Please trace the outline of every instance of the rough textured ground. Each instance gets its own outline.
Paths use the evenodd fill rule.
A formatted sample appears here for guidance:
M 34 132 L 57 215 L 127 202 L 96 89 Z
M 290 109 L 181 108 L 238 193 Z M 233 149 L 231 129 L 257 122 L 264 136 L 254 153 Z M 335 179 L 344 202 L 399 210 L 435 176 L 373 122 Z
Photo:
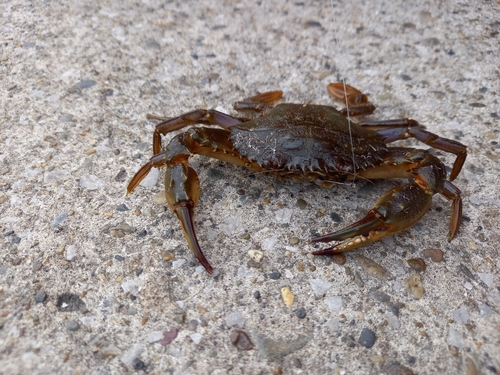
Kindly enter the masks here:
M 372 1 L 368 2 L 328 1 L 88 1 L 69 2 L 12 0 L 0 3 L 0 220 L 2 248 L 0 256 L 0 374 L 111 374 L 141 372 L 156 374 L 395 374 L 406 369 L 419 374 L 497 374 L 500 370 L 499 188 L 499 71 L 500 9 L 498 2 Z M 283 182 L 202 157 L 192 158 L 203 188 L 196 219 L 200 241 L 217 274 L 214 278 L 203 271 L 189 251 L 176 218 L 152 198 L 162 191 L 162 173 L 128 197 L 124 195 L 127 181 L 150 156 L 153 125 L 145 113 L 172 116 L 200 107 L 219 107 L 230 112 L 232 102 L 260 91 L 281 88 L 290 102 L 331 103 L 324 87 L 342 77 L 365 92 L 379 105 L 375 118 L 413 117 L 426 125 L 429 130 L 468 145 L 469 157 L 455 184 L 463 191 L 464 217 L 457 239 L 446 242 L 450 204 L 437 196 L 429 213 L 415 227 L 389 239 L 347 255 L 347 264 L 340 266 L 323 257 L 311 257 L 310 234 L 331 232 L 363 216 L 378 196 L 398 182 L 386 181 L 323 189 L 314 185 Z M 417 272 L 425 293 L 417 300 L 405 287 L 406 281 Z M 407 262 L 422 257 L 428 268 L 416 272 Z M 280 293 L 287 286 L 295 298 L 287 308 Z M 250 260 L 248 250 L 262 250 L 264 257 L 260 263 Z M 443 261 L 433 261 L 427 256 L 440 253 L 445 253 Z M 383 269 L 375 270 L 365 265 L 370 259 Z M 454 158 L 441 153 L 449 166 Z

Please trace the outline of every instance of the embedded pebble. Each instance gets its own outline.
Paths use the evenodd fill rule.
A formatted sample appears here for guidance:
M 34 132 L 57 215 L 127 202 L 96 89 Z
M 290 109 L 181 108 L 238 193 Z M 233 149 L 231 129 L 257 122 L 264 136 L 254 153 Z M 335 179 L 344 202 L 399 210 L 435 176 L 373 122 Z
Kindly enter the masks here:
M 306 313 L 306 309 L 303 307 L 299 308 L 295 313 L 295 314 L 299 319 L 303 319 L 305 318 L 307 314 Z
M 380 265 L 374 261 L 362 255 L 358 255 L 357 258 L 360 263 L 361 266 L 366 273 L 371 276 L 380 279 L 385 279 L 388 275 L 388 273 L 385 268 Z
M 245 323 L 244 320 L 242 313 L 238 311 L 236 311 L 226 316 L 225 321 L 226 325 L 229 327 L 237 326 L 241 328 L 243 328 Z
M 69 172 L 65 170 L 57 169 L 55 169 L 51 171 L 44 174 L 44 184 L 49 184 L 69 174 Z
M 414 258 L 407 260 L 409 266 L 414 270 L 418 272 L 421 272 L 425 271 L 427 266 L 424 260 L 420 258 Z
M 466 307 L 464 306 L 462 306 L 462 307 L 453 311 L 452 314 L 454 321 L 460 324 L 466 324 L 469 319 L 469 313 Z
M 39 291 L 35 296 L 35 301 L 36 303 L 40 303 L 44 302 L 47 296 L 45 292 L 43 291 Z
M 275 212 L 275 216 L 276 222 L 283 224 L 285 224 L 290 223 L 293 212 L 293 210 L 292 209 L 284 208 L 285 209 L 280 209 Z
M 119 204 L 116 208 L 116 210 L 121 212 L 128 211 L 129 211 L 129 208 L 124 204 Z
M 65 248 L 66 252 L 66 260 L 71 261 L 74 259 L 77 254 L 78 249 L 77 248 L 75 245 L 70 245 Z
M 144 349 L 144 346 L 141 344 L 136 344 L 126 351 L 120 359 L 124 364 L 128 366 L 132 366 Z
M 374 345 L 376 340 L 376 336 L 375 332 L 370 329 L 366 328 L 363 328 L 363 329 L 358 340 L 359 343 L 366 348 L 370 348 Z
M 96 81 L 92 80 L 82 80 L 76 84 L 76 87 L 80 89 L 84 89 L 89 88 L 95 85 L 96 83 Z
M 460 349 L 461 348 L 465 345 L 465 341 L 462 332 L 457 329 L 453 327 L 450 328 L 450 329 L 446 340 L 449 345 L 452 345 Z
M 129 293 L 135 296 L 139 293 L 139 288 L 135 281 L 133 280 L 129 280 L 124 282 L 121 284 L 121 287 L 124 292 L 125 293 Z
M 390 302 L 390 296 L 384 292 L 379 290 L 375 290 L 371 292 L 370 291 L 369 296 L 372 298 L 384 303 Z
M 383 365 L 385 362 L 385 358 L 383 356 L 379 356 L 376 355 L 372 356 L 371 355 L 370 360 L 374 363 L 379 365 Z
M 94 175 L 87 174 L 80 177 L 80 181 L 79 182 L 80 186 L 81 186 L 89 190 L 97 190 L 105 186 L 106 182 L 103 180 Z
M 421 276 L 418 274 L 413 273 L 405 282 L 405 287 L 408 292 L 413 295 L 415 299 L 419 299 L 422 298 L 424 291 L 423 285 L 421 281 Z
M 278 238 L 272 237 L 271 237 L 263 240 L 261 245 L 263 250 L 268 251 L 272 251 L 278 242 Z
M 389 375 L 414 375 L 413 371 L 407 367 L 396 362 L 397 363 L 392 363 L 387 365 L 383 367 L 384 373 L 384 374 Z
M 187 263 L 187 260 L 185 259 L 181 259 L 173 261 L 172 262 L 172 269 L 175 270 L 179 269 Z
M 309 282 L 312 289 L 316 297 L 321 297 L 327 290 L 331 288 L 332 284 L 325 281 L 321 279 L 310 279 Z
M 291 307 L 293 305 L 294 299 L 294 295 L 288 287 L 285 287 L 281 288 L 281 293 L 283 301 L 287 307 Z
M 50 228 L 53 229 L 58 225 L 64 221 L 68 217 L 68 213 L 66 212 L 63 213 L 54 218 L 50 224 Z
M 194 334 L 190 334 L 189 336 L 193 342 L 197 345 L 201 342 L 202 336 L 200 333 L 192 333 Z
M 345 255 L 341 253 L 337 254 L 335 254 L 331 255 L 331 259 L 333 263 L 340 265 L 344 265 L 346 263 L 346 259 L 347 260 Z
M 96 319 L 96 316 L 83 316 L 85 317 L 81 317 L 80 320 L 82 323 L 84 325 L 88 327 L 92 325 Z
M 153 196 L 153 202 L 158 205 L 163 205 L 167 204 L 167 202 L 166 195 L 164 191 L 160 191 Z
M 248 253 L 247 253 L 250 258 L 251 259 L 255 262 L 259 263 L 263 260 L 264 254 L 262 251 L 258 250 L 249 250 Z
M 269 272 L 268 277 L 273 280 L 276 280 L 280 279 L 281 275 L 282 274 L 278 271 L 275 271 L 270 273 Z
M 265 360 L 273 361 L 295 352 L 303 348 L 312 338 L 312 336 L 300 336 L 296 339 L 282 340 L 273 340 L 256 331 L 252 331 L 252 336 L 257 347 L 260 357 Z
M 489 273 L 485 273 L 477 272 L 477 274 L 482 281 L 489 287 L 491 287 L 493 283 L 493 274 Z
M 297 237 L 291 237 L 289 241 L 289 244 L 293 246 L 294 245 L 298 244 L 300 241 L 301 240 Z
M 59 118 L 59 121 L 63 122 L 67 122 L 72 120 L 74 116 L 73 115 L 68 113 L 66 113 L 62 114 Z
M 481 304 L 477 307 L 479 308 L 480 317 L 483 318 L 491 316 L 493 313 L 493 309 L 489 306 L 485 304 Z
M 166 346 L 169 344 L 177 337 L 178 333 L 178 329 L 176 328 L 171 328 L 170 330 L 166 331 L 163 332 L 163 337 L 160 343 L 162 346 Z
M 343 300 L 341 296 L 329 296 L 324 299 L 324 303 L 327 305 L 330 310 L 335 311 L 340 311 L 343 305 Z
M 79 323 L 75 320 L 70 320 L 67 324 L 67 329 L 70 331 L 77 331 L 80 327 Z
M 254 346 L 246 332 L 240 330 L 236 330 L 232 332 L 231 331 L 230 337 L 231 343 L 235 346 L 240 350 L 249 350 L 253 349 Z
M 153 343 L 161 341 L 164 336 L 162 331 L 152 331 L 154 332 L 150 332 L 147 336 L 147 339 L 149 343 Z
M 440 262 L 443 260 L 444 254 L 442 250 L 435 248 L 431 248 L 433 249 L 427 249 L 423 251 L 423 253 L 425 257 L 429 257 L 433 262 Z
M 296 203 L 296 206 L 300 208 L 301 209 L 302 209 L 306 208 L 308 203 L 304 200 L 302 199 L 298 199 Z

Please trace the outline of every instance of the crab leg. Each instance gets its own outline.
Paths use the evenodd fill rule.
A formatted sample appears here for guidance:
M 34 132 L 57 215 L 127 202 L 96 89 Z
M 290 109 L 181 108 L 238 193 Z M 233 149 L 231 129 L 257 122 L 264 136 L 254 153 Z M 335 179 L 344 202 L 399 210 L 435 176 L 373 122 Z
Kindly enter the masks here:
M 391 149 L 392 155 L 384 164 L 360 172 L 361 177 L 372 178 L 386 178 L 390 173 L 394 177 L 413 177 L 414 181 L 390 190 L 377 200 L 374 206 L 364 218 L 334 233 L 312 238 L 310 242 L 319 242 L 342 241 L 333 247 L 323 250 L 313 252 L 314 255 L 328 255 L 352 250 L 409 228 L 418 222 L 429 209 L 432 203 L 433 194 L 440 193 L 452 202 L 452 208 L 449 235 L 449 242 L 455 236 L 459 228 L 462 211 L 462 203 L 459 189 L 446 180 L 445 168 L 441 161 L 427 152 L 422 150 Z M 394 166 L 393 164 L 402 158 L 405 160 Z
M 161 152 L 161 135 L 165 135 L 170 132 L 178 130 L 189 125 L 198 124 L 203 124 L 218 125 L 221 127 L 226 129 L 239 124 L 245 120 L 237 118 L 212 109 L 207 110 L 205 109 L 198 109 L 164 121 L 156 125 L 153 135 L 153 151 L 155 155 Z
M 375 131 L 384 137 L 384 141 L 387 143 L 410 138 L 414 138 L 430 146 L 443 151 L 455 154 L 456 157 L 450 177 L 451 182 L 457 177 L 461 170 L 467 156 L 467 147 L 459 142 L 439 136 L 423 129 L 421 125 L 413 119 L 404 118 L 402 119 L 385 120 L 375 121 L 361 121 L 359 125 L 367 127 Z
M 357 89 L 347 84 L 340 82 L 332 83 L 327 86 L 327 90 L 331 97 L 347 106 L 339 112 L 344 116 L 354 116 L 367 115 L 373 113 L 376 108 L 369 100 L 367 96 Z

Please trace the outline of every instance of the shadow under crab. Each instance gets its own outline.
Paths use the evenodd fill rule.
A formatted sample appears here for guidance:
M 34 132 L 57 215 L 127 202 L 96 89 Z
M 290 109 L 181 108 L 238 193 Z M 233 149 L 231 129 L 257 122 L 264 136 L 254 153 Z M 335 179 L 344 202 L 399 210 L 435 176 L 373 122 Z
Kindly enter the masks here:
M 467 155 L 466 146 L 456 141 L 444 138 L 427 131 L 416 121 L 408 118 L 385 120 L 369 120 L 351 121 L 351 117 L 361 117 L 374 112 L 375 106 L 369 102 L 368 97 L 354 87 L 340 83 L 332 83 L 327 88 L 332 97 L 345 103 L 347 107 L 340 111 L 331 106 L 285 103 L 272 106 L 282 95 L 281 91 L 266 92 L 233 104 L 236 110 L 257 112 L 262 115 L 254 119 L 231 116 L 212 109 L 198 109 L 161 122 L 156 126 L 153 136 L 153 156 L 132 178 L 127 188 L 127 194 L 132 192 L 153 167 L 166 167 L 165 192 L 168 204 L 181 223 L 185 237 L 193 253 L 210 274 L 214 270 L 200 249 L 193 222 L 194 209 L 199 198 L 199 179 L 197 173 L 189 164 L 189 158 L 194 154 L 203 155 L 244 167 L 255 172 L 270 172 L 283 179 L 304 180 L 329 188 L 333 183 L 365 179 L 412 178 L 412 182 L 395 187 L 382 195 L 364 218 L 336 232 L 312 238 L 312 242 L 340 241 L 332 247 L 314 252 L 313 255 L 328 255 L 352 250 L 409 228 L 418 222 L 431 206 L 433 195 L 440 194 L 452 202 L 448 241 L 452 240 L 458 231 L 462 214 L 461 191 L 452 182 L 460 172 Z M 434 148 L 457 155 L 449 178 L 446 179 L 446 166 L 427 150 L 398 147 L 388 147 L 388 143 L 409 138 L 414 138 Z M 193 127 L 173 137 L 165 149 L 161 150 L 161 135 L 195 124 L 216 125 L 220 127 Z

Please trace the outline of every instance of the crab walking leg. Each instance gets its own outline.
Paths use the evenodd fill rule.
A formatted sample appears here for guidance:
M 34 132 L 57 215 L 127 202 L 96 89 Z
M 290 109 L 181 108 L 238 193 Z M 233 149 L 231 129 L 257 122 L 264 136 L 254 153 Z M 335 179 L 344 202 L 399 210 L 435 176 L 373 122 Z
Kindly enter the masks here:
M 452 202 L 452 208 L 449 234 L 448 239 L 451 241 L 458 231 L 462 212 L 462 203 L 459 189 L 449 182 L 445 180 L 446 174 L 445 168 L 441 161 L 427 152 L 420 150 L 393 149 L 392 158 L 388 159 L 386 164 L 363 171 L 359 175 L 368 178 L 386 178 L 391 172 L 393 177 L 414 177 L 414 181 L 390 190 L 377 200 L 374 206 L 364 218 L 337 232 L 313 238 L 310 242 L 319 242 L 342 241 L 336 245 L 327 249 L 313 252 L 314 255 L 328 255 L 352 250 L 407 229 L 417 223 L 431 207 L 433 194 L 440 193 Z M 396 165 L 392 165 L 395 161 L 402 158 L 405 160 Z
M 358 116 L 372 114 L 376 108 L 369 100 L 367 96 L 357 89 L 341 82 L 332 83 L 327 86 L 327 90 L 331 97 L 336 100 L 345 105 L 347 104 L 347 108 L 342 109 L 340 112 L 343 116 Z
M 384 137 L 384 141 L 387 143 L 410 138 L 414 138 L 430 146 L 443 151 L 457 155 L 450 176 L 450 181 L 454 180 L 460 172 L 467 156 L 467 147 L 459 142 L 451 139 L 444 138 L 423 129 L 421 125 L 416 120 L 405 118 L 402 119 L 362 121 L 358 124 L 375 131 Z
M 283 94 L 283 91 L 269 91 L 244 99 L 233 104 L 233 108 L 238 111 L 248 111 L 252 112 L 263 113 L 272 108 L 273 103 L 281 99 Z
M 161 136 L 173 131 L 178 130 L 184 127 L 195 124 L 201 124 L 218 125 L 221 127 L 226 129 L 236 125 L 241 124 L 244 120 L 223 113 L 212 109 L 207 110 L 203 109 L 198 109 L 164 121 L 156 125 L 153 135 L 153 153 L 156 154 L 160 153 L 161 149 Z
M 130 181 L 128 185 L 126 194 L 129 195 L 149 173 L 152 167 L 162 168 L 166 165 L 165 152 L 161 152 L 151 157 L 149 161 L 138 170 Z

